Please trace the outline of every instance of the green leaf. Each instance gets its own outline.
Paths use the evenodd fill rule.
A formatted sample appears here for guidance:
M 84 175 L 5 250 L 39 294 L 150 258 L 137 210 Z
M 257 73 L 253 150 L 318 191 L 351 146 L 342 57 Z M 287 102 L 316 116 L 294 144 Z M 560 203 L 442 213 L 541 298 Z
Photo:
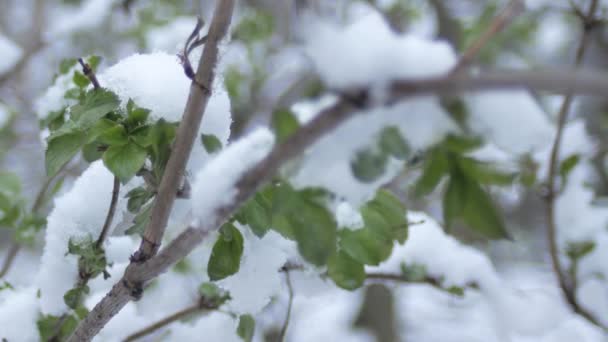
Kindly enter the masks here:
M 130 235 L 137 234 L 142 235 L 150 219 L 151 209 L 153 205 L 154 201 L 152 201 L 147 204 L 143 206 L 133 220 L 133 225 L 126 230 L 124 234 Z
M 79 88 L 85 88 L 90 84 L 90 80 L 81 72 L 79 71 L 75 71 L 72 79 L 75 85 Z
M 477 180 L 480 184 L 497 185 L 508 185 L 512 184 L 517 174 L 499 170 L 491 164 L 481 162 L 472 158 L 459 156 L 456 157 L 457 163 L 462 172 L 464 172 L 469 178 Z
M 45 157 L 45 161 L 47 174 L 47 177 L 53 177 L 61 168 L 65 164 L 70 161 L 79 150 L 86 140 L 86 135 L 82 132 L 76 132 L 72 133 L 64 134 L 51 139 L 49 139 Z
M 286 109 L 280 109 L 273 112 L 271 125 L 276 135 L 278 143 L 284 141 L 299 129 L 300 125 L 296 117 L 290 110 Z
M 214 245 L 208 264 L 208 269 L 207 269 L 210 280 L 214 281 L 222 279 L 234 274 L 239 271 L 241 258 L 243 251 L 243 238 L 239 230 L 234 225 L 227 223 L 222 226 L 220 231 L 220 235 Z
M 584 241 L 582 242 L 571 242 L 567 244 L 566 252 L 569 258 L 573 261 L 577 261 L 593 251 L 595 248 L 595 242 L 591 241 Z
M 113 146 L 122 146 L 128 144 L 128 137 L 126 132 L 125 127 L 119 124 L 117 124 L 112 127 L 105 130 L 98 137 L 98 141 L 102 144 Z
M 459 154 L 470 152 L 475 150 L 481 147 L 483 143 L 481 139 L 477 137 L 459 136 L 451 134 L 445 138 L 441 145 L 451 152 Z
M 227 69 L 224 73 L 224 83 L 227 91 L 231 100 L 236 101 L 239 99 L 241 86 L 245 80 L 244 75 L 240 72 L 238 68 L 232 66 L 227 68 Z
M 460 171 L 452 173 L 443 197 L 443 212 L 445 229 L 449 231 L 455 218 L 462 216 L 467 198 L 466 194 L 467 188 L 466 180 L 463 176 Z
M 247 223 L 256 236 L 263 237 L 267 231 L 270 227 L 271 223 L 271 219 L 269 207 L 264 205 L 263 201 L 258 197 L 262 195 L 258 194 L 252 199 L 247 202 L 243 209 L 243 214 Z
M 40 316 L 37 322 L 37 326 L 41 341 L 65 341 L 75 329 L 79 321 L 74 316 L 66 314 L 64 317 L 49 315 Z
M 67 306 L 72 309 L 75 309 L 80 306 L 82 302 L 85 295 L 89 293 L 89 288 L 86 284 L 81 286 L 77 286 L 67 291 L 64 295 L 64 301 Z
M 384 153 L 370 149 L 365 149 L 356 153 L 355 158 L 351 162 L 351 170 L 356 179 L 364 183 L 370 183 L 376 180 L 385 173 L 387 161 L 387 157 Z
M 148 190 L 143 187 L 138 187 L 133 189 L 124 197 L 128 198 L 127 208 L 129 212 L 134 213 L 139 212 L 142 206 L 148 202 L 148 200 L 154 196 L 152 192 Z
M 76 122 L 76 126 L 81 129 L 87 129 L 95 125 L 96 122 L 107 114 L 115 110 L 119 107 L 120 101 L 117 95 L 106 89 L 93 89 L 86 93 L 83 103 L 71 107 L 71 119 Z
M 84 145 L 82 148 L 82 155 L 85 161 L 91 163 L 101 158 L 104 152 L 104 150 L 107 146 L 104 145 L 97 142 L 92 142 L 94 143 L 89 143 Z
M 239 323 L 237 328 L 237 332 L 238 336 L 242 338 L 243 341 L 247 342 L 251 342 L 253 338 L 255 330 L 255 320 L 252 315 L 248 314 L 239 316 Z
M 370 229 L 366 227 L 365 228 L 356 230 L 342 230 L 339 234 L 339 245 L 341 249 L 355 260 L 366 265 L 377 265 L 388 258 L 392 251 L 393 245 L 392 241 L 386 239 L 380 236 Z
M 468 179 L 466 183 L 466 199 L 463 214 L 463 218 L 465 222 L 470 228 L 488 238 L 495 239 L 510 238 L 505 226 L 502 216 L 494 205 L 490 197 L 481 187 L 478 183 L 472 180 Z
M 104 274 L 104 279 L 107 279 L 110 275 L 106 272 L 107 262 L 104 250 L 101 248 L 97 247 L 96 242 L 92 238 L 90 234 L 85 237 L 77 240 L 71 237 L 68 242 L 68 250 L 67 254 L 71 254 L 79 256 L 78 265 L 79 274 L 87 275 L 88 277 L 93 278 L 102 273 Z
M 354 290 L 362 286 L 366 276 L 363 264 L 355 260 L 344 252 L 341 251 L 331 256 L 328 262 L 328 276 L 340 287 L 347 290 Z
M 424 164 L 422 175 L 415 184 L 414 193 L 418 197 L 426 195 L 433 191 L 447 172 L 449 166 L 446 154 L 439 150 L 433 150 L 427 157 Z
M 203 302 L 205 307 L 209 309 L 217 308 L 223 304 L 227 301 L 231 299 L 230 294 L 226 291 L 222 289 L 214 283 L 207 282 L 200 285 L 199 289 L 199 293 Z
M 95 141 L 99 136 L 103 134 L 107 131 L 117 126 L 117 123 L 113 121 L 106 118 L 102 118 L 95 123 L 92 127 L 88 129 L 87 134 L 87 143 L 91 143 Z
M 145 123 L 149 116 L 150 110 L 136 106 L 132 99 L 129 99 L 127 106 L 127 118 L 125 121 L 126 126 L 131 130 Z
M 293 230 L 294 236 L 297 242 L 300 254 L 309 262 L 315 265 L 320 266 L 326 264 L 328 258 L 334 252 L 336 245 L 336 235 L 337 225 L 332 214 L 327 209 L 320 205 L 311 201 L 304 199 L 299 199 L 297 206 L 297 210 L 288 216 L 288 220 Z
M 129 142 L 128 144 L 120 146 L 110 146 L 107 151 L 103 155 L 103 161 L 106 166 L 114 175 L 118 177 L 123 184 L 129 181 L 143 166 L 147 156 L 147 151 L 143 148 L 132 142 Z
M 378 190 L 374 199 L 366 205 L 380 213 L 382 217 L 388 224 L 392 233 L 392 238 L 402 244 L 407 240 L 408 234 L 408 222 L 406 216 L 406 208 L 398 198 L 388 191 L 384 189 Z
M 92 55 L 88 57 L 86 61 L 89 65 L 93 71 L 96 71 L 102 59 L 102 57 L 96 55 Z
M 390 126 L 383 129 L 380 135 L 380 141 L 379 141 L 381 150 L 387 154 L 392 156 L 398 159 L 403 160 L 407 159 L 410 154 L 410 149 L 407 143 L 402 136 L 398 128 L 394 126 Z
M 559 172 L 560 175 L 564 183 L 570 173 L 576 166 L 579 163 L 580 159 L 580 155 L 578 154 L 573 154 L 564 160 L 560 163 Z
M 72 67 L 76 65 L 77 61 L 77 59 L 73 58 L 66 58 L 68 59 L 64 59 L 60 62 L 59 69 L 60 74 L 65 74 L 69 72 Z
M 207 153 L 212 154 L 217 152 L 221 150 L 222 148 L 222 144 L 220 140 L 215 135 L 211 134 L 204 134 L 204 132 L 201 136 L 202 143 Z

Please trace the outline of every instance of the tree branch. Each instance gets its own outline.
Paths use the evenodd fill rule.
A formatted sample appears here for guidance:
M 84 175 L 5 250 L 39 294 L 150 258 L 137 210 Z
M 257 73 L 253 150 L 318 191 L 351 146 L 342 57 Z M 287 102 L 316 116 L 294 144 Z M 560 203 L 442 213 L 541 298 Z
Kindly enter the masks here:
M 375 101 L 370 101 L 367 89 L 360 89 L 342 97 L 332 106 L 322 111 L 313 119 L 283 143 L 275 147 L 268 156 L 244 174 L 236 184 L 237 193 L 231 203 L 216 210 L 214 223 L 206 227 L 189 227 L 160 251 L 157 255 L 142 263 L 131 263 L 122 277 L 79 325 L 69 341 L 89 341 L 128 302 L 136 296 L 143 285 L 166 271 L 169 267 L 189 254 L 210 232 L 220 226 L 249 198 L 255 194 L 256 190 L 270 179 L 284 162 L 298 155 L 324 135 L 330 132 L 363 109 L 371 105 L 389 105 L 399 100 L 422 95 L 445 94 L 456 94 L 474 90 L 488 90 L 510 88 L 531 88 L 561 93 L 572 91 L 607 96 L 608 92 L 608 74 L 604 72 L 574 71 L 524 71 L 489 72 L 476 75 L 451 76 L 394 82 L 390 87 L 386 98 Z
M 120 183 L 119 178 L 115 176 L 113 181 L 113 185 L 112 194 L 110 205 L 102 229 L 98 238 L 96 242 L 96 248 L 100 249 L 101 248 L 109 230 L 111 226 L 115 213 L 119 195 L 120 189 Z
M 557 225 L 555 221 L 555 201 L 557 196 L 556 183 L 556 178 L 559 161 L 559 151 L 563 135 L 564 129 L 573 99 L 573 94 L 568 92 L 564 99 L 557 116 L 557 130 L 551 151 L 547 179 L 547 193 L 545 197 L 545 212 L 547 223 L 547 237 L 553 271 L 557 277 L 560 288 L 564 297 L 574 312 L 578 314 L 590 322 L 608 332 L 608 327 L 604 325 L 587 310 L 580 305 L 576 297 L 576 273 L 572 274 L 570 280 L 562 267 L 559 258 L 559 249 L 557 239 Z M 580 66 L 582 62 L 585 52 L 589 44 L 591 31 L 594 27 L 595 15 L 598 5 L 598 0 L 593 0 L 586 14 L 577 11 L 581 21 L 582 35 L 576 54 L 575 61 L 575 66 Z
M 490 25 L 477 40 L 476 40 L 466 49 L 456 65 L 452 70 L 452 74 L 457 74 L 467 68 L 487 43 L 513 21 L 514 17 L 523 12 L 525 5 L 522 0 L 511 0 L 507 5 L 493 21 Z
M 217 3 L 215 11 L 203 52 L 199 62 L 197 71 L 192 81 L 188 100 L 184 112 L 183 118 L 179 126 L 173 148 L 159 187 L 159 191 L 154 202 L 149 223 L 145 229 L 139 250 L 134 254 L 133 261 L 142 262 L 155 255 L 159 248 L 178 189 L 185 175 L 185 168 L 194 143 L 197 137 L 197 133 L 210 96 L 215 74 L 215 70 L 218 58 L 218 45 L 225 36 L 230 25 L 235 0 L 225 0 Z

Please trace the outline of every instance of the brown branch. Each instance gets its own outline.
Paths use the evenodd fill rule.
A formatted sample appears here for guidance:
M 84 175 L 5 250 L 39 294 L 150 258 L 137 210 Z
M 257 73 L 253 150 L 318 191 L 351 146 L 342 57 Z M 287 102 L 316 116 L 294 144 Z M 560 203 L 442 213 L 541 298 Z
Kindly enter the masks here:
M 14 242 L 13 242 L 10 247 L 6 257 L 0 270 L 0 278 L 4 277 L 8 272 L 9 271 L 14 260 L 20 249 L 20 245 L 18 243 Z
M 83 73 L 91 82 L 93 85 L 94 89 L 100 89 L 101 87 L 95 74 L 92 68 L 89 64 L 84 62 L 83 58 L 78 58 L 78 61 L 82 67 Z
M 177 191 L 185 174 L 185 167 L 197 135 L 202 117 L 209 99 L 215 74 L 215 69 L 218 58 L 219 43 L 225 36 L 230 25 L 235 0 L 225 0 L 217 3 L 205 46 L 199 62 L 198 69 L 190 88 L 190 93 L 176 137 L 171 155 L 167 164 L 151 214 L 150 222 L 145 229 L 140 247 L 132 258 L 132 262 L 125 272 L 124 278 L 114 286 L 111 292 L 117 292 L 117 298 L 109 303 L 106 296 L 79 325 L 68 341 L 90 341 L 108 321 L 133 297 L 141 294 L 141 287 L 142 281 L 131 282 L 134 267 L 156 254 L 160 244 L 175 198 Z
M 288 291 L 288 295 L 289 295 L 287 311 L 286 315 L 285 320 L 282 326 L 279 337 L 279 341 L 284 342 L 285 340 L 287 330 L 289 325 L 291 314 L 293 302 L 293 298 L 294 294 L 293 292 L 293 288 L 290 277 L 289 269 L 285 268 L 285 272 L 284 270 Z
M 249 198 L 255 194 L 256 190 L 270 179 L 284 162 L 298 155 L 324 135 L 330 132 L 370 104 L 368 92 L 364 89 L 343 97 L 332 106 L 324 110 L 283 143 L 275 147 L 268 156 L 244 174 L 236 184 L 237 192 L 232 203 L 216 210 L 214 223 L 206 227 L 189 227 L 160 251 L 157 255 L 142 263 L 131 263 L 122 277 L 79 325 L 68 341 L 89 341 L 115 315 L 131 300 L 139 295 L 144 284 L 163 273 L 175 263 L 183 258 L 206 238 L 207 234 L 222 224 Z M 505 71 L 455 77 L 444 77 L 397 82 L 393 83 L 385 100 L 374 104 L 390 104 L 402 99 L 423 95 L 458 93 L 474 90 L 486 90 L 510 88 L 532 88 L 561 93 L 572 91 L 582 93 L 608 95 L 608 74 L 601 72 L 590 72 L 561 70 L 553 72 L 552 71 Z
M 413 280 L 404 278 L 403 275 L 394 273 L 383 273 L 379 272 L 377 273 L 372 272 L 366 274 L 366 280 L 383 280 L 399 282 L 410 284 L 426 284 L 431 286 L 439 290 L 444 291 L 449 291 L 449 289 L 444 287 L 441 279 L 430 276 L 425 276 L 424 278 L 420 279 Z M 465 283 L 465 287 L 474 289 L 478 289 L 479 285 L 474 282 L 470 282 L 466 284 Z
M 559 258 L 559 249 L 557 239 L 557 225 L 555 219 L 555 201 L 558 193 L 556 186 L 557 171 L 559 162 L 559 151 L 563 135 L 564 129 L 573 99 L 573 94 L 569 91 L 564 99 L 557 116 L 557 130 L 551 151 L 547 179 L 547 192 L 545 198 L 546 205 L 545 212 L 547 223 L 547 237 L 553 271 L 557 277 L 558 283 L 564 297 L 574 312 L 578 314 L 590 322 L 608 332 L 608 327 L 603 325 L 593 314 L 579 304 L 576 295 L 576 273 L 570 276 L 574 279 L 569 279 L 562 267 Z M 580 11 L 575 11 L 580 18 L 582 29 L 582 36 L 576 53 L 575 62 L 576 67 L 580 66 L 591 38 L 590 34 L 594 26 L 595 17 L 598 5 L 598 0 L 593 0 L 590 5 L 588 11 L 585 15 Z
M 156 254 L 160 245 L 176 195 L 177 190 L 185 176 L 185 168 L 194 143 L 197 138 L 197 133 L 210 96 L 215 74 L 215 70 L 218 58 L 218 45 L 225 36 L 230 25 L 235 0 L 227 0 L 218 2 L 208 34 L 202 55 L 199 61 L 198 68 L 190 87 L 190 94 L 185 108 L 183 117 L 178 129 L 172 151 L 159 187 L 159 191 L 153 206 L 149 223 L 145 229 L 140 247 L 132 259 L 137 262 L 142 262 Z
M 131 342 L 150 334 L 176 321 L 184 319 L 192 315 L 208 310 L 207 308 L 201 307 L 200 303 L 191 306 L 184 309 L 178 311 L 164 318 L 159 320 L 144 328 L 126 337 L 122 342 Z
M 494 19 L 488 28 L 483 32 L 481 36 L 474 41 L 464 52 L 460 58 L 456 66 L 452 69 L 451 73 L 455 75 L 468 67 L 486 44 L 512 22 L 514 18 L 521 13 L 525 8 L 525 3 L 521 0 L 511 0 L 498 16 L 494 18 Z

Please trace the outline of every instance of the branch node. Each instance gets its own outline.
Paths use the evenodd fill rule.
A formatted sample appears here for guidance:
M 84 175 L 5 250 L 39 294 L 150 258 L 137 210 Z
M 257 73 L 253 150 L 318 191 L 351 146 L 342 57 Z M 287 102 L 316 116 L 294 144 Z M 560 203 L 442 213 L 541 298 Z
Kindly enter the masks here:
M 122 282 L 124 287 L 129 291 L 129 295 L 131 296 L 134 301 L 136 301 L 140 300 L 143 294 L 143 284 L 140 282 L 132 282 L 128 280 L 123 278 Z

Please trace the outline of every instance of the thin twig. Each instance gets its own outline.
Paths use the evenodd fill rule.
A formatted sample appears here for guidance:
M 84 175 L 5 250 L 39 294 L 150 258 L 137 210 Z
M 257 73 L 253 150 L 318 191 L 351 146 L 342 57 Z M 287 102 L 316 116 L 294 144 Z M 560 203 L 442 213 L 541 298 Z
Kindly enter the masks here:
M 89 64 L 84 62 L 83 58 L 78 58 L 78 62 L 79 62 L 82 68 L 83 72 L 84 75 L 90 80 L 94 87 L 94 89 L 100 89 L 101 87 L 95 74 L 92 68 Z
M 450 290 L 442 285 L 442 280 L 434 277 L 429 276 L 425 276 L 424 278 L 414 280 L 403 277 L 403 275 L 394 273 L 371 272 L 366 274 L 366 280 L 385 280 L 405 283 L 412 284 L 426 284 L 431 286 L 439 290 L 444 291 Z M 474 282 L 470 282 L 464 285 L 468 288 L 478 289 L 479 285 Z
M 488 28 L 484 31 L 482 35 L 478 38 L 466 49 L 456 65 L 451 72 L 453 76 L 464 70 L 475 58 L 486 44 L 507 26 L 511 23 L 516 16 L 523 12 L 525 5 L 522 0 L 511 0 L 498 16 L 494 18 L 494 19 Z
M 573 311 L 595 325 L 607 331 L 608 327 L 603 325 L 593 314 L 579 304 L 576 295 L 576 283 L 573 279 L 569 280 L 561 265 L 559 258 L 559 249 L 557 239 L 557 225 L 555 219 L 555 202 L 558 192 L 556 188 L 556 178 L 559 161 L 559 151 L 563 135 L 564 129 L 573 98 L 573 94 L 569 91 L 565 97 L 557 116 L 557 130 L 551 151 L 547 179 L 547 192 L 545 198 L 546 205 L 545 210 L 547 225 L 547 239 L 549 243 L 549 247 L 553 271 L 557 277 L 559 285 L 563 295 Z M 576 53 L 575 62 L 576 67 L 580 66 L 591 37 L 591 32 L 594 27 L 595 15 L 598 5 L 598 0 L 593 0 L 590 5 L 588 12 L 584 15 L 580 10 L 575 12 L 580 17 L 582 29 L 582 36 Z
M 119 195 L 120 187 L 120 183 L 119 178 L 115 176 L 113 181 L 113 185 L 112 196 L 109 208 L 107 213 L 106 218 L 99 236 L 96 242 L 96 248 L 101 248 L 109 230 L 111 226 L 115 213 Z
M 285 341 L 286 334 L 290 321 L 293 302 L 293 288 L 290 277 L 290 271 L 286 268 L 284 272 L 285 274 L 285 278 L 289 296 L 288 300 L 288 304 L 286 316 L 280 332 L 279 339 L 281 342 Z
M 178 311 L 164 318 L 159 320 L 148 326 L 130 335 L 123 340 L 123 342 L 131 342 L 150 334 L 156 331 L 161 328 L 166 326 L 176 321 L 184 319 L 194 314 L 201 313 L 207 309 L 203 308 L 198 303 L 184 309 Z
M 215 211 L 215 223 L 206 227 L 189 227 L 153 257 L 142 263 L 130 263 L 123 276 L 81 322 L 68 341 L 90 341 L 105 325 L 114 316 L 129 302 L 143 285 L 163 273 L 174 264 L 186 256 L 207 237 L 210 232 L 223 224 L 237 208 L 253 195 L 258 188 L 271 179 L 281 165 L 288 160 L 300 154 L 309 146 L 369 105 L 364 90 L 359 90 L 362 94 L 359 99 L 342 99 L 316 116 L 282 144 L 276 146 L 270 154 L 256 166 L 244 174 L 237 183 L 238 192 L 232 203 Z M 388 97 L 377 105 L 394 103 L 398 100 L 423 95 L 458 93 L 474 90 L 487 90 L 511 88 L 531 88 L 562 93 L 573 91 L 584 93 L 608 96 L 608 74 L 604 72 L 589 72 L 561 70 L 553 72 L 528 70 L 519 71 L 488 72 L 477 75 L 467 75 L 456 78 L 446 77 L 395 82 Z

